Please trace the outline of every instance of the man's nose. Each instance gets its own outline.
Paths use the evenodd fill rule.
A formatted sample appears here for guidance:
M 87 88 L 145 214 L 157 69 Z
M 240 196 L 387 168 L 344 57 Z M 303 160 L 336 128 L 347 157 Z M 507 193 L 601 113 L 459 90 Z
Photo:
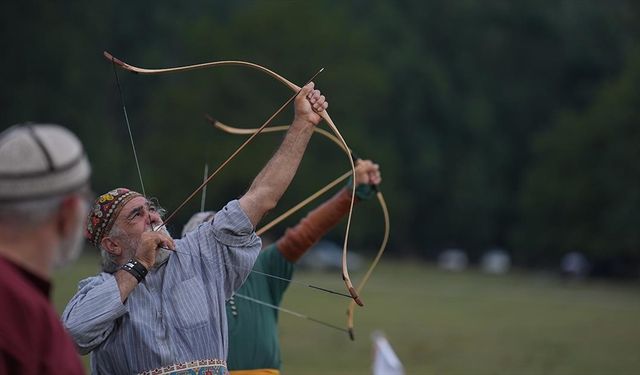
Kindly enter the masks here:
M 151 219 L 151 224 L 160 224 L 162 220 L 161 219 L 160 214 L 156 211 L 150 211 L 149 215 L 150 221 Z
M 161 224 L 162 221 L 160 216 L 158 212 L 154 210 L 147 210 L 145 217 L 146 224 L 152 226 L 152 227 L 156 225 Z

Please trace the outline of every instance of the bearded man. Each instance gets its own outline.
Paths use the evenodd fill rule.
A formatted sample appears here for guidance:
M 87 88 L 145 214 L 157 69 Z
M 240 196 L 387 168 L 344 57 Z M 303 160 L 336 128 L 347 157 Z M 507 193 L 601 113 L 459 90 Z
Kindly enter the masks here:
M 103 254 L 103 273 L 80 282 L 79 289 L 63 312 L 63 321 L 82 353 L 91 353 L 91 368 L 93 374 L 130 374 L 134 373 L 173 374 L 225 374 L 228 341 L 225 302 L 242 284 L 250 271 L 261 247 L 261 241 L 254 231 L 255 226 L 267 211 L 274 208 L 294 176 L 315 126 L 321 121 L 320 114 L 329 104 L 311 82 L 296 96 L 294 121 L 278 150 L 254 180 L 250 188 L 240 199 L 231 201 L 217 214 L 215 222 L 201 227 L 187 238 L 174 241 L 165 230 L 155 230 L 163 225 L 159 209 L 142 195 L 121 187 L 99 197 L 90 214 L 87 226 L 87 237 Z
M 90 166 L 80 141 L 68 130 L 57 125 L 43 124 L 25 124 L 11 127 L 0 134 L 0 306 L 0 374 L 84 374 L 83 367 L 72 341 L 64 329 L 50 301 L 51 281 L 53 270 L 74 260 L 83 248 L 83 226 L 88 207 Z

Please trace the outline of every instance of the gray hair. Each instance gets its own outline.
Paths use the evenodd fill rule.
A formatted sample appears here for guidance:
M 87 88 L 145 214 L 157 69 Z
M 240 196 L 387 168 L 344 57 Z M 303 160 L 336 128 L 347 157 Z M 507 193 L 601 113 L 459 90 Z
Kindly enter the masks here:
M 119 269 L 120 265 L 116 261 L 116 256 L 108 251 L 102 244 L 98 244 L 100 250 L 101 258 L 101 267 L 104 272 L 111 273 L 115 273 Z M 113 237 L 122 236 L 126 234 L 121 228 L 116 225 L 114 225 L 106 236 Z

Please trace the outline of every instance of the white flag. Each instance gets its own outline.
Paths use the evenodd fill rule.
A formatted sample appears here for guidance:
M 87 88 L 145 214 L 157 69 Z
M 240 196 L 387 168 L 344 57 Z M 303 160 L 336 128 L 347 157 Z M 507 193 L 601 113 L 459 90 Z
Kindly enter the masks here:
M 373 375 L 403 375 L 405 374 L 403 366 L 383 333 L 379 331 L 373 332 L 371 337 L 373 341 L 373 355 L 374 355 L 372 371 Z

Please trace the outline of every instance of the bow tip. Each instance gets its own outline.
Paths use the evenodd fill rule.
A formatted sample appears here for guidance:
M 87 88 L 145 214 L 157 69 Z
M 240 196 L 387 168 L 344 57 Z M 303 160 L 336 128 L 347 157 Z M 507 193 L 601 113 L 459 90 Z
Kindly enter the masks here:
M 215 124 L 219 122 L 209 114 L 205 114 L 205 119 L 210 122 L 210 123 L 215 125 Z
M 109 52 L 105 50 L 104 52 L 103 50 L 103 56 L 109 61 L 121 67 L 126 67 L 127 64 L 117 58 L 116 58 Z
M 362 301 L 358 295 L 354 287 L 349 287 L 349 291 L 354 301 L 360 306 L 364 306 L 363 302 Z

